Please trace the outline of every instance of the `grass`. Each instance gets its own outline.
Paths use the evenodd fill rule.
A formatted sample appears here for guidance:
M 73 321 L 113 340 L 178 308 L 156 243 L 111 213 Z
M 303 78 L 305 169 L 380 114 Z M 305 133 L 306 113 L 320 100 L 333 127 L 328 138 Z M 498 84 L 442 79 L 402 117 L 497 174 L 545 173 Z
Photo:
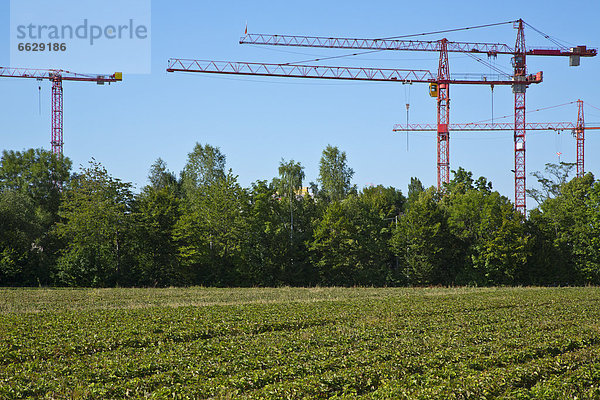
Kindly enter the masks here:
M 600 288 L 583 288 L 451 288 L 421 289 L 331 288 L 229 289 L 199 288 L 136 289 L 0 289 L 0 398 L 365 398 L 470 399 L 493 398 L 600 399 Z

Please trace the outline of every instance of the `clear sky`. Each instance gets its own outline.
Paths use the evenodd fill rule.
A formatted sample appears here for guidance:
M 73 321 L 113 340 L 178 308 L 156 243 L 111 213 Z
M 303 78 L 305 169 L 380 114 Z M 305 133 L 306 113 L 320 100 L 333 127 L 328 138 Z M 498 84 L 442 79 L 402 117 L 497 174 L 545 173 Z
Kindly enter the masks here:
M 247 22 L 250 33 L 296 34 L 377 38 L 522 19 L 545 33 L 570 44 L 600 47 L 599 6 L 598 0 L 529 2 L 443 1 L 304 1 L 300 2 L 244 1 L 215 2 L 174 0 L 152 2 L 152 74 L 126 75 L 121 83 L 105 86 L 83 83 L 64 82 L 64 150 L 77 168 L 93 157 L 104 164 L 111 174 L 142 187 L 146 182 L 149 166 L 160 156 L 178 174 L 196 141 L 218 146 L 227 157 L 227 163 L 245 187 L 255 180 L 275 177 L 280 158 L 299 160 L 305 168 L 306 182 L 316 181 L 321 150 L 329 143 L 346 151 L 359 188 L 370 184 L 394 186 L 405 192 L 411 176 L 418 176 L 426 186 L 436 184 L 436 145 L 434 133 L 411 133 L 407 139 L 405 133 L 392 133 L 394 123 L 406 123 L 406 103 L 410 104 L 409 123 L 436 123 L 436 108 L 425 84 L 377 83 L 171 73 L 164 72 L 169 58 L 190 58 L 241 61 L 289 62 L 350 53 L 342 50 L 250 46 L 237 44 Z M 1 78 L 2 149 L 50 148 L 50 82 L 41 82 L 42 113 L 38 109 L 38 81 Z M 544 82 L 527 90 L 527 109 L 532 110 L 573 102 L 579 98 L 600 109 L 597 76 L 600 72 L 600 57 L 582 59 L 580 67 L 569 67 L 567 57 L 528 57 L 528 72 L 544 71 Z M 513 200 L 513 144 L 511 132 L 485 133 L 451 133 L 450 156 L 452 170 L 461 166 L 492 181 L 495 188 Z M 575 141 L 571 133 L 529 132 L 527 138 L 527 171 L 542 170 L 545 163 L 558 161 L 557 151 L 562 153 L 561 161 L 575 162 Z M 492 118 L 492 95 L 488 86 L 451 86 L 451 122 L 474 122 Z M 410 68 L 437 70 L 437 53 L 384 52 L 326 61 L 328 65 Z M 446 34 L 447 39 L 514 44 L 516 32 L 510 24 L 497 27 Z M 577 105 L 570 105 L 527 114 L 527 122 L 577 121 Z M 600 131 L 588 131 L 586 143 L 586 170 L 600 175 Z M 513 96 L 509 87 L 495 88 L 493 113 L 497 121 L 512 122 L 497 117 L 513 114 Z M 0 6 L 1 30 L 0 65 L 9 65 L 9 2 L 4 0 Z M 450 56 L 450 72 L 490 72 L 488 68 L 459 53 Z M 526 29 L 526 45 L 553 46 L 549 41 L 530 29 Z M 600 110 L 587 106 L 586 122 L 600 124 Z M 493 63 L 510 73 L 510 56 L 499 56 Z M 113 71 L 77 71 L 82 72 L 111 73 L 120 69 L 116 64 Z M 528 186 L 534 185 L 534 178 L 528 176 Z M 528 199 L 529 209 L 536 204 Z

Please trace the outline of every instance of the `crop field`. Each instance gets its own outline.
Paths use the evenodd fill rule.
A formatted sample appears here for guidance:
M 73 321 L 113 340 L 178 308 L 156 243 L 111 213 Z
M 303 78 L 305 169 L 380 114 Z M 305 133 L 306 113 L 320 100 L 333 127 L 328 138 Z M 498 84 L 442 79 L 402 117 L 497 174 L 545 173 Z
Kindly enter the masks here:
M 600 399 L 600 288 L 549 288 L 425 289 L 321 288 L 241 289 L 0 289 L 0 399 L 33 398 L 282 398 L 505 399 Z

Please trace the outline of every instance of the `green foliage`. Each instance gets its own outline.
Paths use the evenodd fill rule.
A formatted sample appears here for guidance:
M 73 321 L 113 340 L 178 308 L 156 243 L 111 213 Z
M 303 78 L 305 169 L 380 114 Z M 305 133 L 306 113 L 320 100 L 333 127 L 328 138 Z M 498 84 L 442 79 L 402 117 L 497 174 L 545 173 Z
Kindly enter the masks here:
M 366 207 L 372 210 L 382 218 L 386 220 L 395 220 L 404 210 L 407 199 L 402 194 L 402 192 L 393 187 L 385 187 L 381 185 L 362 188 L 359 198 L 365 203 Z
M 479 285 L 512 284 L 519 282 L 528 263 L 531 252 L 531 239 L 524 218 L 517 212 L 507 198 L 492 190 L 492 184 L 482 177 L 474 180 L 471 172 L 459 168 L 452 179 L 440 193 L 432 189 L 423 192 L 419 180 L 412 179 L 407 212 L 402 217 L 390 243 L 398 256 L 408 283 L 413 284 L 460 284 Z
M 280 176 L 272 181 L 280 200 L 278 217 L 282 223 L 281 228 L 287 232 L 288 238 L 284 241 L 284 235 L 278 235 L 280 242 L 275 248 L 283 250 L 279 255 L 279 260 L 281 267 L 280 282 L 285 284 L 300 285 L 313 283 L 313 273 L 308 257 L 307 244 L 311 239 L 313 219 L 317 210 L 313 198 L 309 195 L 304 196 L 300 192 L 304 178 L 304 168 L 300 163 L 293 160 L 286 162 L 282 159 L 278 171 Z
M 193 192 L 189 192 L 182 202 L 181 217 L 177 222 L 173 234 L 179 249 L 179 257 L 185 273 L 192 277 L 192 281 L 207 285 L 236 285 L 236 279 L 235 268 L 241 257 L 240 246 L 244 233 L 243 211 L 247 195 L 237 182 L 237 178 L 229 171 L 226 175 L 197 188 Z
M 558 164 L 550 163 L 545 164 L 545 175 L 538 171 L 531 173 L 536 178 L 542 189 L 531 188 L 526 190 L 527 195 L 535 200 L 538 204 L 542 204 L 547 199 L 556 197 L 560 195 L 561 188 L 568 180 L 569 175 L 576 165 L 576 163 L 568 163 L 562 162 Z
M 460 244 L 455 236 L 450 232 L 446 211 L 439 204 L 440 193 L 431 188 L 420 194 L 417 200 L 412 203 L 409 208 L 399 221 L 397 226 L 394 230 L 390 243 L 399 260 L 400 266 L 408 283 L 412 285 L 437 284 L 449 284 L 453 283 L 457 267 L 457 260 Z
M 48 151 L 40 149 L 30 149 L 25 151 L 3 151 L 0 163 L 0 225 L 0 285 L 33 285 L 50 283 L 54 254 L 60 246 L 48 232 L 58 219 L 58 210 L 60 202 L 60 182 L 65 186 L 69 185 L 71 161 L 67 158 L 57 156 Z
M 69 285 L 87 286 L 126 285 L 133 281 L 135 271 L 131 270 L 130 254 L 132 223 L 131 205 L 133 198 L 131 184 L 123 182 L 110 176 L 104 167 L 93 160 L 72 182 L 60 207 L 61 222 L 56 225 L 56 234 L 67 243 L 57 263 L 59 282 Z
M 310 247 L 313 262 L 321 277 L 320 281 L 327 285 L 382 285 L 392 280 L 390 275 L 393 267 L 392 256 L 388 246 L 388 241 L 390 237 L 390 221 L 374 207 L 370 207 L 369 200 L 374 201 L 373 196 L 365 199 L 352 195 L 341 202 L 333 201 L 328 206 L 323 216 L 315 228 L 313 241 Z M 390 204 L 380 204 L 383 211 L 394 206 Z
M 285 197 L 290 199 L 296 196 L 296 194 L 301 187 L 305 176 L 304 171 L 304 167 L 298 162 L 291 160 L 287 162 L 282 159 L 278 169 L 279 177 L 274 179 L 274 184 L 280 196 Z
M 180 216 L 180 200 L 176 195 L 174 188 L 166 186 L 161 188 L 146 187 L 136 199 L 135 208 L 135 216 L 137 224 L 136 241 L 137 248 L 135 253 L 137 257 L 140 273 L 137 281 L 145 285 L 158 286 L 180 285 L 187 282 L 180 270 L 177 258 L 177 247 L 173 238 L 174 228 Z
M 351 180 L 354 174 L 353 168 L 348 167 L 346 153 L 341 151 L 336 147 L 329 145 L 323 151 L 319 166 L 319 174 L 318 181 L 321 185 L 321 190 L 326 197 L 333 201 L 340 201 L 346 197 L 351 191 L 356 191 L 356 188 L 351 185 Z
M 598 184 L 590 172 L 583 177 L 574 179 L 560 185 L 556 197 L 548 198 L 535 210 L 531 214 L 530 219 L 542 238 L 548 242 L 550 250 L 554 256 L 554 263 L 558 269 L 565 272 L 562 278 L 567 280 L 571 283 L 600 283 L 600 263 L 598 257 L 600 249 L 598 245 Z
M 139 273 L 138 282 L 145 285 L 154 286 L 160 286 L 179 285 L 188 283 L 187 277 L 183 276 L 177 257 L 177 246 L 173 238 L 174 228 L 181 215 L 180 206 L 181 202 L 179 184 L 174 174 L 166 169 L 166 163 L 159 158 L 151 167 L 149 177 L 150 185 L 146 186 L 136 198 L 134 204 L 134 214 L 136 231 L 135 250 L 136 263 L 139 267 Z
M 416 201 L 419 197 L 420 193 L 425 191 L 425 188 L 419 179 L 415 177 L 411 177 L 411 180 L 408 186 L 407 197 L 407 204 L 409 205 Z
M 150 184 L 149 186 L 154 189 L 172 188 L 177 190 L 179 187 L 179 183 L 174 173 L 168 170 L 165 161 L 160 158 L 158 158 L 155 162 L 150 169 L 150 173 L 148 177 Z
M 274 187 L 265 181 L 257 181 L 252 186 L 249 196 L 249 203 L 246 208 L 245 233 L 242 238 L 242 263 L 239 271 L 241 280 L 245 286 L 275 286 L 283 284 L 286 280 L 284 275 L 286 262 L 289 249 L 289 230 L 286 226 L 285 222 L 287 215 Z
M 397 189 L 379 186 L 366 188 L 358 195 L 351 195 L 342 201 L 331 201 L 321 217 L 317 222 L 310 247 L 312 261 L 318 271 L 322 283 L 329 285 L 374 285 L 397 284 L 397 270 L 394 258 L 388 244 L 391 237 L 392 226 L 397 222 L 397 217 L 404 206 L 405 198 Z
M 208 144 L 204 145 L 197 142 L 192 152 L 188 154 L 188 159 L 182 173 L 182 182 L 184 190 L 188 194 L 192 193 L 200 187 L 214 183 L 225 178 L 225 169 L 226 157 L 220 151 L 219 147 L 214 147 Z M 155 164 L 157 170 L 160 172 L 161 164 Z
M 53 154 L 49 151 L 41 149 L 30 149 L 22 152 L 4 150 L 0 162 L 0 191 L 11 190 L 24 194 L 31 198 L 35 206 L 39 207 L 44 211 L 55 215 L 59 208 L 60 188 L 57 182 L 68 186 L 71 166 L 71 159 Z
M 459 168 L 451 182 L 446 188 L 447 194 L 441 202 L 446 211 L 450 231 L 460 244 L 462 258 L 459 262 L 456 283 L 480 285 L 503 284 L 515 284 L 518 272 L 523 270 L 528 260 L 529 252 L 529 236 L 526 231 L 525 221 L 521 214 L 515 211 L 511 202 L 505 197 L 491 190 L 492 185 L 485 178 L 481 177 L 474 181 L 471 173 Z
M 29 290 L 0 290 L 0 398 L 8 400 L 26 398 L 90 398 L 113 399 L 136 398 L 229 398 L 252 399 L 328 398 L 401 399 L 597 399 L 600 395 L 600 333 L 598 329 L 600 292 L 597 288 L 389 289 L 355 288 L 209 289 L 183 289 Z
M 40 215 L 40 210 L 36 209 L 32 200 L 27 195 L 11 190 L 0 191 L 0 285 L 33 285 L 47 282 L 49 278 L 49 272 L 47 268 L 47 262 L 41 242 L 44 231 L 44 217 Z
M 241 286 L 320 285 L 434 285 L 600 284 L 600 187 L 591 174 L 568 181 L 571 164 L 548 164 L 545 174 L 535 173 L 542 190 L 528 192 L 542 203 L 527 219 L 518 214 L 509 200 L 492 189 L 492 183 L 460 167 L 442 190 L 426 189 L 418 178 L 411 178 L 406 199 L 395 187 L 367 187 L 359 192 L 351 184 L 353 170 L 348 167 L 345 153 L 330 145 L 325 148 L 320 161 L 319 186 L 311 182 L 312 193 L 303 191 L 304 167 L 298 162 L 281 160 L 277 176 L 269 183 L 257 180 L 250 189 L 241 187 L 232 171 L 225 171 L 225 155 L 211 145 L 195 144 L 179 179 L 159 157 L 151 166 L 147 186 L 134 195 L 131 185 L 112 177 L 96 162 L 69 178 L 70 161 L 39 149 L 20 152 L 4 151 L 0 165 L 0 285 L 46 285 L 93 286 L 135 285 L 152 286 L 189 285 Z

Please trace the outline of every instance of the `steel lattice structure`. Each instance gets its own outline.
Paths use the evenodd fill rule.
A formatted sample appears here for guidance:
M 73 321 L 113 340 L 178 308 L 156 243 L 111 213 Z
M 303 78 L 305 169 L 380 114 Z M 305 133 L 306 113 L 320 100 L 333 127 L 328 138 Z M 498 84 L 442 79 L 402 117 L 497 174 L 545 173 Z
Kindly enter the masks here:
M 429 70 L 393 69 L 330 66 L 295 64 L 275 64 L 223 61 L 182 59 L 170 59 L 168 63 L 167 72 L 191 72 L 244 75 L 305 78 L 394 82 L 403 83 L 430 83 L 463 84 L 498 85 L 512 86 L 514 82 L 512 78 L 496 74 L 457 74 L 445 76 L 441 79 Z M 526 85 L 541 83 L 544 75 L 540 72 L 534 75 L 530 75 L 525 78 Z
M 577 123 L 567 122 L 541 123 L 525 123 L 525 131 L 554 131 L 558 132 L 565 131 L 571 131 L 575 137 L 577 150 L 576 155 L 577 177 L 582 177 L 585 173 L 585 130 L 598 130 L 600 127 L 590 126 L 585 126 L 583 106 L 584 104 L 582 100 L 577 100 L 578 110 Z M 463 123 L 461 124 L 452 124 L 448 125 L 448 131 L 475 131 L 479 132 L 490 131 L 514 131 L 514 123 Z M 393 130 L 396 132 L 437 132 L 438 126 L 434 124 L 395 124 Z
M 449 131 L 512 131 L 514 128 L 514 123 L 458 123 L 449 125 Z M 571 130 L 575 130 L 575 125 L 571 122 L 557 122 L 555 123 L 526 123 L 526 130 L 552 130 L 556 131 Z M 394 131 L 437 131 L 437 124 L 395 124 L 393 130 Z
M 267 45 L 301 47 L 312 47 L 342 49 L 381 50 L 428 51 L 438 52 L 442 50 L 441 41 L 404 40 L 390 39 L 368 39 L 352 38 L 286 35 L 256 34 L 249 33 L 240 38 L 239 44 Z M 452 42 L 447 42 L 446 51 L 452 52 L 482 54 L 493 56 L 501 54 L 511 55 L 515 54 L 515 48 L 511 47 L 506 44 L 498 43 Z M 596 49 L 579 48 L 575 50 L 568 50 L 551 48 L 538 48 L 526 48 L 526 55 L 547 56 L 570 56 L 576 50 L 584 57 L 593 56 L 597 53 Z
M 51 149 L 53 154 L 62 154 L 64 141 L 63 138 L 63 91 L 61 78 L 52 78 L 52 98 L 51 121 Z
M 526 180 L 525 149 L 526 127 L 526 92 L 527 86 L 520 83 L 526 77 L 526 54 L 523 21 L 519 20 L 518 31 L 513 59 L 514 73 L 514 79 L 517 83 L 513 86 L 514 98 L 514 150 L 515 160 L 514 164 L 515 184 L 515 208 L 525 214 L 526 212 Z
M 582 178 L 585 173 L 584 167 L 585 163 L 585 125 L 584 118 L 583 101 L 578 99 L 578 115 L 576 127 L 575 132 L 577 147 L 577 176 Z
M 52 153 L 59 155 L 63 154 L 63 92 L 62 81 L 89 82 L 94 82 L 98 84 L 117 82 L 122 80 L 122 73 L 117 73 L 110 75 L 103 75 L 81 74 L 63 70 L 49 69 L 14 68 L 0 67 L 0 77 L 19 78 L 30 78 L 40 80 L 48 80 L 52 82 L 52 92 L 51 96 L 52 100 L 51 119 L 51 147 Z
M 526 132 L 525 109 L 525 93 L 528 85 L 542 81 L 542 72 L 532 75 L 527 75 L 526 56 L 566 56 L 570 58 L 571 65 L 578 66 L 580 57 L 595 57 L 598 50 L 580 46 L 569 48 L 525 48 L 524 21 L 520 20 L 512 21 L 517 29 L 517 39 L 514 47 L 500 43 L 451 42 L 445 38 L 433 41 L 413 40 L 400 40 L 392 38 L 369 39 L 261 34 L 247 34 L 239 40 L 241 44 L 307 47 L 338 49 L 356 49 L 376 51 L 385 50 L 434 51 L 440 53 L 438 73 L 434 78 L 430 71 L 418 70 L 312 66 L 301 63 L 264 64 L 260 63 L 228 62 L 176 59 L 169 60 L 167 72 L 191 72 L 329 79 L 392 81 L 410 83 L 414 82 L 433 83 L 438 84 L 437 97 L 437 128 L 438 136 L 437 155 L 438 187 L 449 181 L 449 132 L 447 128 L 449 121 L 449 84 L 511 85 L 515 94 L 514 146 L 515 158 L 515 207 L 525 214 L 526 209 L 525 196 L 525 136 Z M 493 56 L 504 54 L 512 55 L 514 74 L 494 77 L 488 76 L 468 76 L 463 79 L 449 73 L 448 52 L 455 52 Z
M 437 158 L 437 181 L 438 187 L 441 187 L 443 182 L 449 182 L 450 171 L 449 142 L 449 136 L 448 125 L 450 121 L 450 108 L 449 103 L 450 99 L 449 92 L 449 84 L 441 82 L 446 82 L 450 76 L 447 47 L 447 40 L 443 39 L 440 44 L 440 55 L 438 74 L 437 119 Z

